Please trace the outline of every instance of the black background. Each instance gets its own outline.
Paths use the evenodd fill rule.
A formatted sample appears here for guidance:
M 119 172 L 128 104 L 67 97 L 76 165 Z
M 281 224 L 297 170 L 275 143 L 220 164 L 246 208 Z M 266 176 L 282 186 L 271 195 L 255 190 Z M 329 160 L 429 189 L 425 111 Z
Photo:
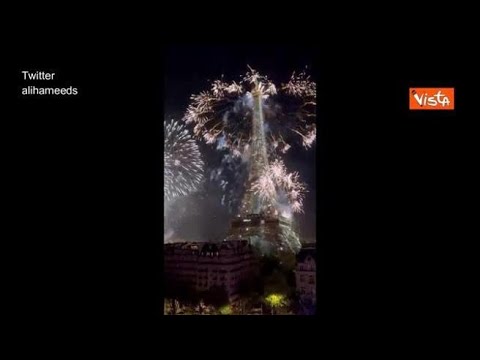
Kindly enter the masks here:
M 416 45 L 406 36 L 390 36 L 387 42 L 376 33 L 365 30 L 334 37 L 314 33 L 298 35 L 276 34 L 277 43 L 317 44 L 320 131 L 316 155 L 325 172 L 318 174 L 317 207 L 322 227 L 317 229 L 319 255 L 318 316 L 311 319 L 287 318 L 276 321 L 313 321 L 320 326 L 327 324 L 344 327 L 374 324 L 381 327 L 399 323 L 436 325 L 468 316 L 467 304 L 472 287 L 474 236 L 469 234 L 466 223 L 473 217 L 467 207 L 473 200 L 474 108 L 476 104 L 475 60 L 468 47 L 446 48 L 435 43 Z M 167 322 L 169 327 L 180 324 L 180 329 L 211 320 L 162 318 L 161 288 L 162 176 L 161 132 L 163 79 L 163 46 L 180 41 L 194 42 L 193 35 L 178 39 L 170 32 L 119 32 L 116 37 L 70 37 L 68 42 L 49 34 L 49 43 L 33 43 L 15 53 L 15 63 L 10 74 L 15 81 L 8 90 L 14 111 L 5 134 L 9 184 L 7 196 L 12 199 L 8 219 L 12 227 L 4 254 L 9 265 L 6 275 L 13 287 L 11 312 L 16 318 L 67 322 L 82 320 L 90 324 L 138 321 L 148 323 Z M 50 69 L 58 74 L 58 84 L 79 87 L 80 95 L 73 98 L 32 99 L 19 97 L 22 69 Z M 408 86 L 439 86 L 456 88 L 456 111 L 410 113 L 408 107 Z M 247 44 L 244 34 L 223 40 L 231 46 L 240 42 Z M 450 32 L 441 41 L 453 43 L 456 39 Z

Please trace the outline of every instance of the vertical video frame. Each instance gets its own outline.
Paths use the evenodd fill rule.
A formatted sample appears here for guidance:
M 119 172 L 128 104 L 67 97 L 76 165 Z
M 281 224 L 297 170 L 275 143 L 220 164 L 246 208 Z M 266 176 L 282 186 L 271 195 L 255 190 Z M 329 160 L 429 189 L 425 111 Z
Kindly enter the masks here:
M 262 47 L 252 46 L 247 56 L 241 56 L 231 47 L 211 46 L 198 53 L 198 47 L 183 45 L 168 50 L 165 74 L 164 157 L 164 315 L 312 315 L 316 313 L 316 185 L 315 181 L 317 122 L 316 109 L 317 85 L 308 53 L 289 57 L 274 57 Z

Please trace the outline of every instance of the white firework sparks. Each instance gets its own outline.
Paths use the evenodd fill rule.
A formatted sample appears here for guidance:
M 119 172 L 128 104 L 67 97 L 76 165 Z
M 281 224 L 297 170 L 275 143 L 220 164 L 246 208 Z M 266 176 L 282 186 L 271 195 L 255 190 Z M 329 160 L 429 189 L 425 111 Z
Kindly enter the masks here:
M 198 146 L 190 134 L 185 125 L 172 120 L 168 123 L 164 121 L 164 197 L 167 202 L 172 200 L 178 197 L 187 195 L 197 190 L 203 179 L 203 172 L 204 162 L 202 161 Z
M 210 89 L 191 96 L 191 102 L 183 118 L 186 123 L 194 123 L 194 135 L 211 145 L 222 140 L 223 145 L 238 155 L 251 140 L 252 91 L 261 93 L 265 109 L 265 122 L 269 130 L 269 146 L 275 151 L 285 153 L 291 148 L 292 135 L 299 134 L 304 147 L 308 148 L 312 146 L 316 137 L 316 84 L 303 72 L 298 75 L 294 73 L 286 84 L 275 85 L 271 80 L 249 67 L 249 71 L 241 77 L 239 82 L 226 82 L 222 80 L 216 80 L 211 83 Z
M 292 211 L 297 213 L 299 212 L 303 212 L 303 202 L 306 189 L 305 184 L 300 181 L 298 172 L 288 173 L 284 164 L 282 161 L 277 159 L 268 167 L 254 184 L 252 188 L 259 197 L 263 200 L 268 200 L 274 204 L 277 200 L 278 192 L 283 191 L 287 196 Z
M 316 140 L 316 84 L 303 72 L 298 75 L 294 73 L 286 84 L 277 84 L 248 66 L 248 72 L 237 81 L 227 82 L 222 78 L 211 82 L 209 89 L 191 96 L 191 102 L 183 118 L 186 123 L 194 125 L 193 133 L 196 137 L 220 150 L 228 150 L 233 159 L 240 159 L 245 162 L 250 160 L 253 129 L 254 109 L 254 99 L 260 99 L 260 106 L 265 134 L 265 144 L 268 160 L 271 164 L 259 178 L 252 188 L 261 200 L 279 205 L 288 197 L 288 212 L 303 212 L 303 202 L 306 186 L 300 182 L 298 173 L 288 173 L 283 163 L 279 160 L 271 161 L 287 153 L 294 143 L 302 144 L 304 148 L 310 148 Z
M 317 105 L 314 99 L 316 98 L 316 84 L 310 80 L 310 78 L 304 71 L 297 76 L 294 72 L 292 75 L 289 82 L 282 87 L 288 94 L 300 97 L 304 97 L 310 99 L 307 104 Z

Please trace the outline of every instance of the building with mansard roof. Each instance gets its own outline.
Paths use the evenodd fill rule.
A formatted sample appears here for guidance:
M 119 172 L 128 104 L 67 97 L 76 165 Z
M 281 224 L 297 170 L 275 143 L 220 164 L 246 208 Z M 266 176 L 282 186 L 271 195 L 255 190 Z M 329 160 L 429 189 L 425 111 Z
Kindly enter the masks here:
M 164 265 L 165 281 L 172 282 L 185 285 L 200 292 L 208 290 L 213 287 L 223 287 L 231 301 L 238 299 L 239 295 L 239 284 L 244 280 L 257 275 L 258 267 L 251 246 L 246 240 L 231 240 L 217 243 L 188 242 L 169 244 L 164 244 Z
M 296 282 L 296 287 L 301 303 L 314 305 L 316 302 L 316 249 L 315 245 L 309 245 L 303 247 L 297 256 L 297 263 L 295 272 Z

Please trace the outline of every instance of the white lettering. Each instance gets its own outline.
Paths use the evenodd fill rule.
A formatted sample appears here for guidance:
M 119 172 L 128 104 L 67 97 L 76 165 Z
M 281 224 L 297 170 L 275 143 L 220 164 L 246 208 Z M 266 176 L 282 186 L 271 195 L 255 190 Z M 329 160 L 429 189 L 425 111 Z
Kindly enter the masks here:
M 424 95 L 423 94 L 420 98 L 417 93 L 413 95 L 415 96 L 414 97 L 420 106 L 422 106 L 422 103 Z
M 50 73 L 42 71 L 37 71 L 33 73 L 32 73 L 28 71 L 21 71 L 23 75 L 24 80 L 53 80 L 55 75 L 55 73 Z
M 437 105 L 437 101 L 433 98 L 435 97 L 429 97 L 428 100 L 428 105 L 431 106 L 435 106 Z

